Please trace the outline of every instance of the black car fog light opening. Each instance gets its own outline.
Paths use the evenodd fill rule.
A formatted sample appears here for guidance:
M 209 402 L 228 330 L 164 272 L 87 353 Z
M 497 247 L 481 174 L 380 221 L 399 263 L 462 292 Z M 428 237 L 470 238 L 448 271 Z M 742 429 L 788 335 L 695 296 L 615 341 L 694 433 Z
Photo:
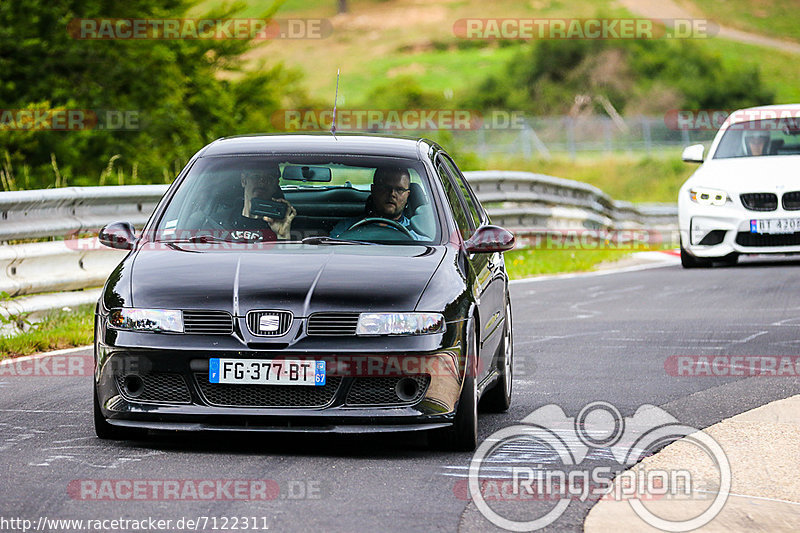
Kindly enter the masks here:
M 397 381 L 395 388 L 395 393 L 399 399 L 405 402 L 413 400 L 417 395 L 419 391 L 419 383 L 415 380 L 409 377 L 405 377 Z
M 134 374 L 130 374 L 123 377 L 122 384 L 125 395 L 134 398 L 139 397 L 144 391 L 144 380 L 138 375 Z

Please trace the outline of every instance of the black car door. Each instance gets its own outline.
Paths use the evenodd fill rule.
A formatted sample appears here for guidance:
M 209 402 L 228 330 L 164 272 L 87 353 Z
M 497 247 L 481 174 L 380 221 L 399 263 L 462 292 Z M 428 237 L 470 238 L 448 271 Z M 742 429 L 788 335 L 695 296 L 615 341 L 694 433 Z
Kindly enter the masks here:
M 498 281 L 498 267 L 496 254 L 469 254 L 468 262 L 473 271 L 475 282 L 473 289 L 480 315 L 479 346 L 479 368 L 478 375 L 481 379 L 486 376 L 492 367 L 492 360 L 501 339 L 502 314 L 504 309 L 504 284 L 501 277 Z M 458 169 L 442 151 L 437 158 L 437 166 L 444 170 L 448 183 L 444 186 L 451 189 L 447 193 L 464 239 L 468 239 L 478 226 L 483 225 L 482 212 Z

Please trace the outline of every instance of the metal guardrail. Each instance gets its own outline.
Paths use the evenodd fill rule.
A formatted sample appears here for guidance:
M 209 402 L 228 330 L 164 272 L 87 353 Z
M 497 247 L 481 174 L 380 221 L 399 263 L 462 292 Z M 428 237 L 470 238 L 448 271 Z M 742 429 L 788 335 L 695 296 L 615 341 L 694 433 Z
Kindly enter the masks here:
M 167 189 L 168 185 L 136 185 L 132 186 L 74 187 L 54 189 L 0 192 L 0 241 L 29 239 L 67 235 L 71 233 L 94 231 L 111 221 L 126 220 L 140 226 L 144 224 Z
M 529 234 L 538 230 L 652 228 L 667 230 L 676 229 L 678 207 L 668 204 L 637 205 L 613 200 L 598 188 L 584 183 L 534 173 L 501 171 L 477 171 L 464 173 L 483 204 L 488 204 L 487 210 L 495 223 Z M 124 219 L 142 227 L 167 189 L 168 185 L 138 185 L 134 186 L 80 187 L 58 189 L 0 192 L 0 242 L 72 235 L 85 232 L 96 232 L 102 225 Z M 46 296 L 42 293 L 99 287 L 126 252 L 98 246 L 96 238 L 0 245 L 0 290 L 13 296 L 30 295 L 32 304 L 26 306 L 25 299 L 14 300 L 14 312 L 40 311 L 43 306 L 60 307 L 60 301 L 83 301 L 73 293 L 62 292 L 63 300 L 54 295 Z M 8 316 L 10 305 L 0 305 L 0 313 Z

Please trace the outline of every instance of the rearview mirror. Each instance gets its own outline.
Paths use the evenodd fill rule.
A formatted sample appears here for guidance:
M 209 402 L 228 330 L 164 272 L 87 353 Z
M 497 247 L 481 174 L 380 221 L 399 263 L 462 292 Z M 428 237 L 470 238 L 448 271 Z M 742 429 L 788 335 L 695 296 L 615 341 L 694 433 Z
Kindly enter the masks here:
M 98 238 L 100 243 L 111 248 L 129 250 L 133 249 L 136 239 L 134 226 L 128 222 L 114 222 L 103 227 L 99 233 Z
M 701 144 L 696 144 L 687 147 L 683 150 L 682 157 L 683 162 L 702 163 L 704 159 L 704 146 Z
M 330 182 L 332 178 L 331 169 L 327 167 L 309 166 L 300 166 L 288 165 L 284 167 L 282 176 L 284 180 L 310 182 Z
M 501 227 L 492 225 L 486 225 L 478 228 L 473 234 L 465 243 L 467 253 L 483 253 L 504 252 L 512 249 L 515 244 L 515 238 L 513 234 L 507 230 Z

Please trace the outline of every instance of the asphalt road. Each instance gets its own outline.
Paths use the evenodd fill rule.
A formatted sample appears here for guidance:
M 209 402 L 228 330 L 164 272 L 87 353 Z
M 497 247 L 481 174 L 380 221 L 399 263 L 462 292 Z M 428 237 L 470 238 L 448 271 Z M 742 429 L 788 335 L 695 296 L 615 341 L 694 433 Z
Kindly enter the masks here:
M 177 520 L 208 517 L 203 530 L 235 530 L 233 518 L 239 516 L 238 530 L 245 530 L 243 517 L 273 531 L 486 531 L 491 525 L 461 493 L 472 454 L 428 451 L 425 435 L 331 436 L 293 435 L 154 437 L 145 442 L 112 442 L 95 439 L 91 419 L 91 377 L 8 376 L 0 377 L 0 531 L 20 531 L 2 519 L 77 519 L 171 519 L 169 531 L 179 531 Z M 481 438 L 514 424 L 542 405 L 557 404 L 571 417 L 592 401 L 608 401 L 629 417 L 641 404 L 659 405 L 683 423 L 701 428 L 756 406 L 800 392 L 800 380 L 793 377 L 674 377 L 665 372 L 665 360 L 672 355 L 800 355 L 800 262 L 747 262 L 737 267 L 687 271 L 677 266 L 632 272 L 512 284 L 516 357 L 513 405 L 507 414 L 481 414 Z M 120 484 L 120 480 L 187 480 L 273 480 L 274 500 L 244 501 L 222 494 L 219 499 L 196 501 L 111 499 L 96 502 L 77 489 L 87 480 Z M 574 501 L 551 529 L 580 532 L 590 503 Z M 532 450 L 522 450 L 507 461 L 529 464 Z M 588 458 L 598 464 L 617 464 L 607 453 Z M 76 531 L 51 525 L 50 531 Z

